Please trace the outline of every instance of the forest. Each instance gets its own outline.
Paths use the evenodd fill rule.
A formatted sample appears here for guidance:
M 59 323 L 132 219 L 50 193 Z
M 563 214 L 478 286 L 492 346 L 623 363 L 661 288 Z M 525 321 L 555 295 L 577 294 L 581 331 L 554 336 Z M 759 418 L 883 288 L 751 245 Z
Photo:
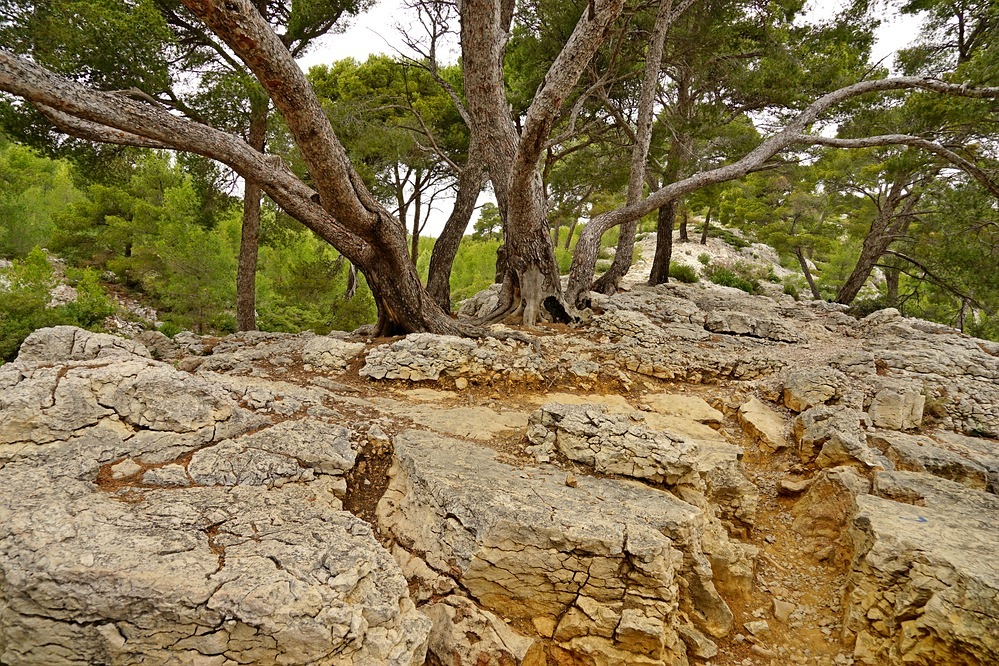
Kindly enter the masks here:
M 575 322 L 594 291 L 613 294 L 634 258 L 636 234 L 657 235 L 650 284 L 697 279 L 671 262 L 673 242 L 703 243 L 708 236 L 771 245 L 795 275 L 783 281 L 785 294 L 849 304 L 860 315 L 885 306 L 999 340 L 999 100 L 999 7 L 987 0 L 852 0 L 821 20 L 807 19 L 807 4 L 798 0 L 407 1 L 412 20 L 399 54 L 331 62 L 302 71 L 295 59 L 336 34 L 370 3 L 354 0 L 172 0 L 3 2 L 0 8 L 0 259 L 0 359 L 10 360 L 31 329 L 64 322 L 97 330 L 116 309 L 113 295 L 126 294 L 158 310 L 163 332 L 350 330 L 367 323 L 378 336 L 416 331 L 480 336 L 489 323 Z M 871 62 L 878 24 L 900 14 L 919 17 L 920 34 L 888 60 Z M 454 318 L 455 304 L 496 281 L 501 284 L 498 308 L 479 321 Z M 761 277 L 738 265 L 714 268 L 710 280 L 751 291 Z M 437 239 L 426 236 L 429 216 L 443 209 L 447 219 Z M 51 292 L 59 281 L 75 286 L 75 299 L 61 303 Z M 449 63 L 447 44 L 459 44 L 460 57 Z

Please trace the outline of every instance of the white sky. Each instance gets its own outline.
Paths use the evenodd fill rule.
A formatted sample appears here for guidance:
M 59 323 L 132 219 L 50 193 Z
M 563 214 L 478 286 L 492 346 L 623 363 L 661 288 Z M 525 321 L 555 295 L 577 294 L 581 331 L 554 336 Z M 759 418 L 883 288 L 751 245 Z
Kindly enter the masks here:
M 325 36 L 312 50 L 298 61 L 305 70 L 316 64 L 327 64 L 349 57 L 362 62 L 371 54 L 395 55 L 405 51 L 399 29 L 410 27 L 412 12 L 404 7 L 402 0 L 378 0 L 377 4 L 369 11 L 355 18 L 344 33 Z M 883 65 L 889 67 L 893 66 L 893 54 L 911 43 L 917 34 L 920 21 L 918 17 L 908 16 L 892 16 L 886 14 L 886 19 L 878 30 L 876 43 L 873 49 L 873 61 L 885 59 Z M 804 20 L 817 21 L 832 16 L 837 8 L 845 4 L 845 0 L 811 0 Z M 435 210 L 430 217 L 423 235 L 437 237 L 450 211 L 451 199 L 439 198 Z M 493 199 L 488 192 L 479 198 L 479 204 Z M 450 60 L 456 62 L 458 53 L 455 49 Z

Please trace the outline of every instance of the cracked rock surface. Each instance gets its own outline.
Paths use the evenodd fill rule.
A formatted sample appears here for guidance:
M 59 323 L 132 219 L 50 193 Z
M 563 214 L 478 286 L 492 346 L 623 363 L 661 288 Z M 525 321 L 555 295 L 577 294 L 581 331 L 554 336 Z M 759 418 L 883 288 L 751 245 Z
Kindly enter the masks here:
M 409 599 L 406 581 L 392 557 L 375 541 L 371 526 L 342 510 L 343 474 L 353 466 L 356 454 L 347 428 L 317 420 L 272 422 L 241 407 L 223 387 L 135 354 L 90 355 L 52 367 L 37 366 L 58 361 L 30 352 L 29 361 L 3 368 L 8 381 L 0 400 L 3 436 L 0 451 L 0 663 L 45 666 L 100 663 L 230 665 L 251 663 L 316 664 L 422 664 L 431 623 Z M 56 331 L 53 340 L 33 340 L 29 348 L 92 349 L 105 341 L 87 342 L 80 330 L 71 345 L 63 345 L 64 331 Z

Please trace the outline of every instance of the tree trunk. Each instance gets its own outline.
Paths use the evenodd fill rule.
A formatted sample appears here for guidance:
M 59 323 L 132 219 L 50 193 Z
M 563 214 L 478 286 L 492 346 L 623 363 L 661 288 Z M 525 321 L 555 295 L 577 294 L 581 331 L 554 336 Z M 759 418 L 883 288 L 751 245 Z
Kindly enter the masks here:
M 614 258 L 608 270 L 592 284 L 591 290 L 600 293 L 610 295 L 616 292 L 621 280 L 628 272 L 632 264 L 635 238 L 638 224 L 638 220 L 632 220 L 619 226 L 619 240 Z
M 450 312 L 450 289 L 449 280 L 453 264 L 463 235 L 474 212 L 478 196 L 485 182 L 482 159 L 474 142 L 469 146 L 469 159 L 459 177 L 458 188 L 453 209 L 432 251 L 428 272 L 427 290 L 434 301 L 446 312 Z
M 418 264 L 419 252 L 419 246 L 421 226 L 421 213 L 422 195 L 420 177 L 420 171 L 417 170 L 414 187 L 417 188 L 414 194 L 414 205 L 411 241 L 411 260 L 414 265 Z
M 569 224 L 568 229 L 567 238 L 563 247 L 567 250 L 570 249 L 573 236 L 578 223 L 578 213 L 574 213 L 571 221 Z
M 807 260 L 801 247 L 795 247 L 794 253 L 798 259 L 801 268 L 814 300 L 821 300 L 821 295 L 814 281 L 813 277 L 809 268 Z
M 709 207 L 706 212 L 703 226 L 700 238 L 700 245 L 706 245 L 709 230 L 712 211 L 712 207 Z
M 898 267 L 893 265 L 889 265 L 884 267 L 886 283 L 886 304 L 890 307 L 898 307 L 899 298 L 898 295 L 899 291 L 900 271 Z
M 679 228 L 679 235 L 678 242 L 685 243 L 689 242 L 688 232 L 689 214 L 689 207 L 684 206 L 681 220 Z
M 261 214 L 261 187 L 256 180 L 246 178 L 244 187 L 243 210 L 240 247 L 238 260 L 236 298 L 236 322 L 238 331 L 249 331 L 256 330 L 255 312 L 255 284 Z M 266 131 L 269 103 L 268 97 L 261 92 L 250 95 L 250 121 L 247 142 L 254 149 L 262 153 L 265 148 Z
M 667 283 L 669 278 L 669 270 L 672 254 L 674 224 L 678 206 L 675 200 L 668 203 L 658 210 L 657 230 L 657 242 L 655 255 L 648 283 L 651 286 Z

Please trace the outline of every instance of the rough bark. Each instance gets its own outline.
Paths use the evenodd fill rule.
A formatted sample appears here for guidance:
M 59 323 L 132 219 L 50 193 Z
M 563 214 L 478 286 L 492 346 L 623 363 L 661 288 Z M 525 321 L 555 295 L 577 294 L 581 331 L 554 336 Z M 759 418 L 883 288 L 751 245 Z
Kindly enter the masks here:
M 874 268 L 893 242 L 903 234 L 908 227 L 912 213 L 920 197 L 918 193 L 904 192 L 905 179 L 900 178 L 894 182 L 874 221 L 864 240 L 857 264 L 837 293 L 835 301 L 842 304 L 851 304 L 866 282 Z
M 689 242 L 688 230 L 689 218 L 689 210 L 685 205 L 682 215 L 679 228 L 678 242 L 685 243 Z
M 811 292 L 813 300 L 821 300 L 821 296 L 808 265 L 808 262 L 801 247 L 795 247 L 794 252 L 798 260 L 804 276 Z
M 436 243 L 432 252 L 428 270 L 427 290 L 433 300 L 445 311 L 450 311 L 450 287 L 449 280 L 453 263 L 463 235 L 473 215 L 478 196 L 485 183 L 485 173 L 483 169 L 483 159 L 474 140 L 469 148 L 469 159 L 459 176 L 458 187 L 453 208 Z
M 667 283 L 669 278 L 669 267 L 671 262 L 673 241 L 672 237 L 678 205 L 676 201 L 671 201 L 659 209 L 657 224 L 657 242 L 655 255 L 648 283 L 652 286 Z
M 855 97 L 872 93 L 917 89 L 951 95 L 978 98 L 999 98 L 999 88 L 975 88 L 947 83 L 936 79 L 917 77 L 895 77 L 855 83 L 821 96 L 796 116 L 779 132 L 766 139 L 744 156 L 732 163 L 669 182 L 637 203 L 614 210 L 594 218 L 584 229 L 574 255 L 569 279 L 568 298 L 580 307 L 592 282 L 599 245 L 588 242 L 590 238 L 598 238 L 610 228 L 641 217 L 686 194 L 707 186 L 739 178 L 758 168 L 780 152 L 794 145 L 832 145 L 828 139 L 805 132 L 827 110 Z M 934 152 L 945 157 L 952 152 L 933 142 L 927 142 L 934 146 Z M 906 144 L 929 149 L 914 137 L 909 137 Z M 960 163 L 948 157 L 956 166 Z
M 259 233 L 261 216 L 261 186 L 253 179 L 245 181 L 240 246 L 237 271 L 236 306 L 237 330 L 242 331 L 256 330 L 255 311 L 255 282 L 257 266 Z M 269 101 L 264 95 L 255 95 L 251 97 L 250 112 L 250 120 L 247 141 L 250 147 L 260 152 L 264 152 Z
M 700 245 L 706 245 L 707 240 L 710 226 L 711 216 L 713 211 L 711 207 L 709 207 L 705 215 L 703 226 L 700 238 Z
M 588 12 L 583 12 L 565 46 L 554 61 L 525 116 L 520 134 L 509 115 L 503 80 L 503 57 L 513 3 L 491 0 L 465 0 L 461 5 L 461 39 L 466 96 L 473 129 L 486 150 L 487 163 L 499 207 L 504 213 L 507 254 L 500 303 L 489 320 L 522 313 L 525 325 L 534 325 L 544 308 L 554 318 L 564 318 L 565 309 L 554 250 L 547 232 L 546 200 L 538 168 L 552 126 L 565 100 L 604 39 L 609 27 L 622 11 L 624 0 L 594 0 Z
M 666 34 L 671 18 L 672 0 L 663 0 L 660 5 L 650 42 L 639 100 L 634 144 L 632 150 L 627 197 L 627 204 L 636 204 L 641 198 L 653 125 L 653 108 L 657 90 Z M 638 220 L 633 219 L 620 226 L 618 245 L 611 266 L 592 286 L 591 290 L 606 294 L 613 294 L 617 289 L 621 280 L 628 272 L 632 264 Z

